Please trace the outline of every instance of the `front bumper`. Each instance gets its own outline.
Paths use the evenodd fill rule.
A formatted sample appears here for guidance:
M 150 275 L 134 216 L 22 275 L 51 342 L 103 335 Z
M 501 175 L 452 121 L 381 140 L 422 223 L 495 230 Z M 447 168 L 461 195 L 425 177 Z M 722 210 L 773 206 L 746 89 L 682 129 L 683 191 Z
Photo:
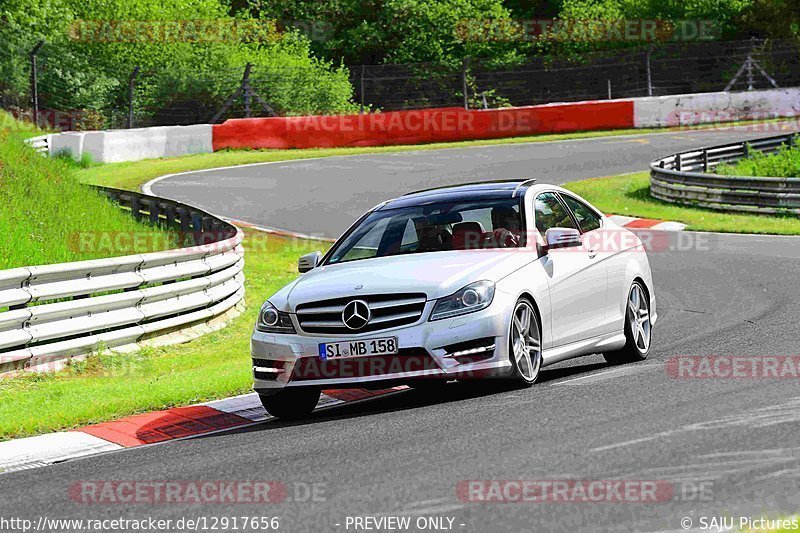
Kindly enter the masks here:
M 492 304 L 482 311 L 444 320 L 428 321 L 434 302 L 427 302 L 421 320 L 415 324 L 363 334 L 334 335 L 300 334 L 273 334 L 254 331 L 251 340 L 251 355 L 254 362 L 254 387 L 256 391 L 267 394 L 295 386 L 348 387 L 365 387 L 387 382 L 402 382 L 419 378 L 452 379 L 490 375 L 507 370 L 510 366 L 507 337 L 510 325 L 511 296 L 497 290 Z M 319 356 L 319 343 L 370 339 L 396 336 L 400 353 L 396 356 L 351 357 L 322 360 Z M 481 350 L 480 346 L 492 345 L 494 350 Z M 300 331 L 294 315 L 295 330 Z

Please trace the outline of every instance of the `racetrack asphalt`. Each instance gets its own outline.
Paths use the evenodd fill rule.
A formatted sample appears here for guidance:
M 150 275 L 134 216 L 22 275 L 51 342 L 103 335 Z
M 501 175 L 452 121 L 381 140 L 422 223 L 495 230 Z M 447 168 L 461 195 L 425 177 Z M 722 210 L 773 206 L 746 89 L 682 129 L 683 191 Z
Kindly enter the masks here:
M 670 233 L 670 247 L 650 252 L 660 312 L 648 361 L 610 368 L 598 354 L 543 369 L 539 383 L 526 390 L 451 383 L 437 396 L 411 391 L 316 413 L 303 423 L 271 421 L 238 430 L 76 460 L 44 468 L 0 476 L 0 516 L 76 518 L 238 516 L 280 516 L 283 531 L 346 531 L 347 516 L 446 516 L 454 518 L 453 531 L 682 531 L 681 518 L 690 517 L 697 528 L 703 516 L 784 516 L 800 510 L 800 384 L 797 379 L 676 379 L 667 374 L 666 362 L 674 356 L 713 355 L 797 355 L 800 308 L 800 238 Z M 312 233 L 336 234 L 361 212 L 390 195 L 440 183 L 514 176 L 540 176 L 551 183 L 645 169 L 650 159 L 683 149 L 749 137 L 746 133 L 711 131 L 352 157 L 267 165 L 178 176 L 154 185 L 154 193 L 197 204 L 216 213 L 265 225 Z M 241 479 L 281 480 L 290 487 L 289 500 L 296 500 L 294 484 L 324 483 L 324 502 L 290 501 L 273 505 L 85 505 L 72 502 L 67 491 L 78 480 L 235 480 Z M 640 503 L 475 503 L 459 500 L 456 486 L 464 480 L 664 480 L 675 488 L 668 501 Z
M 152 184 L 151 189 L 155 195 L 191 203 L 215 214 L 269 227 L 328 237 L 338 237 L 359 216 L 382 201 L 412 191 L 449 184 L 498 179 L 535 178 L 541 182 L 558 184 L 581 179 L 646 170 L 651 160 L 687 149 L 780 134 L 775 124 L 769 124 L 771 132 L 754 132 L 751 127 L 678 131 L 653 134 L 594 138 L 548 142 L 359 155 L 264 164 L 212 170 L 175 175 Z

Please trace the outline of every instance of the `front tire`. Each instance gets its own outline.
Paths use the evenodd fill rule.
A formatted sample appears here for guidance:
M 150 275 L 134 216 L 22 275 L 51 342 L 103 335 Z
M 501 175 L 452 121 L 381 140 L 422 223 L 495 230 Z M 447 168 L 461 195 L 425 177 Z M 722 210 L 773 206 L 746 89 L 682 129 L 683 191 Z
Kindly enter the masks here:
M 650 304 L 648 294 L 641 282 L 635 281 L 629 291 L 626 303 L 625 324 L 624 328 L 626 340 L 626 344 L 621 350 L 605 353 L 604 357 L 608 363 L 616 365 L 646 360 L 649 353 L 651 343 L 652 327 L 650 320 Z
M 262 404 L 268 413 L 277 418 L 289 420 L 296 420 L 304 418 L 311 414 L 318 403 L 321 393 L 321 389 L 314 387 L 292 387 L 284 389 L 277 393 L 272 395 L 259 395 Z
M 541 345 L 541 332 L 537 316 L 530 301 L 521 297 L 515 305 L 511 320 L 509 335 L 509 354 L 512 365 L 510 377 L 513 381 L 525 386 L 532 386 L 538 377 L 541 367 L 542 360 Z

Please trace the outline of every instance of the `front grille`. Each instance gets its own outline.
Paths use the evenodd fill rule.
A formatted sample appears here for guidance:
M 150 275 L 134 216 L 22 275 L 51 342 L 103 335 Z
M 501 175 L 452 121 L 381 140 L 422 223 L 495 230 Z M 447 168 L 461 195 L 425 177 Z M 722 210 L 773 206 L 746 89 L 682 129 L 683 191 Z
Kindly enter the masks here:
M 299 358 L 296 363 L 290 381 L 305 381 L 325 379 L 334 379 L 355 378 L 425 371 L 436 371 L 441 370 L 431 355 L 423 348 L 406 348 L 400 350 L 398 354 L 392 355 L 382 355 L 366 357 L 345 357 L 323 360 L 315 356 L 308 356 Z
M 395 294 L 354 296 L 317 301 L 298 305 L 296 309 L 297 318 L 301 329 L 307 333 L 330 334 L 336 335 L 372 332 L 415 323 L 421 318 L 426 302 L 426 295 L 422 293 L 408 293 L 406 294 Z M 342 313 L 346 305 L 355 300 L 361 300 L 367 303 L 371 316 L 370 321 L 362 328 L 355 330 L 348 328 L 343 322 Z

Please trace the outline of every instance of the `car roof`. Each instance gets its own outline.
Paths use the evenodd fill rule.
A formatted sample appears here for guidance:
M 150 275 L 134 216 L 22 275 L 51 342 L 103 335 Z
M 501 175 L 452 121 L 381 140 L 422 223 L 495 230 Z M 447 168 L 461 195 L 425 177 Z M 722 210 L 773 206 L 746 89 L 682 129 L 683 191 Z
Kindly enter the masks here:
M 384 203 L 379 209 L 392 209 L 411 206 L 474 200 L 512 199 L 516 196 L 520 197 L 524 195 L 525 190 L 534 184 L 535 180 L 531 179 L 512 179 L 508 180 L 487 181 L 446 186 L 413 192 Z

